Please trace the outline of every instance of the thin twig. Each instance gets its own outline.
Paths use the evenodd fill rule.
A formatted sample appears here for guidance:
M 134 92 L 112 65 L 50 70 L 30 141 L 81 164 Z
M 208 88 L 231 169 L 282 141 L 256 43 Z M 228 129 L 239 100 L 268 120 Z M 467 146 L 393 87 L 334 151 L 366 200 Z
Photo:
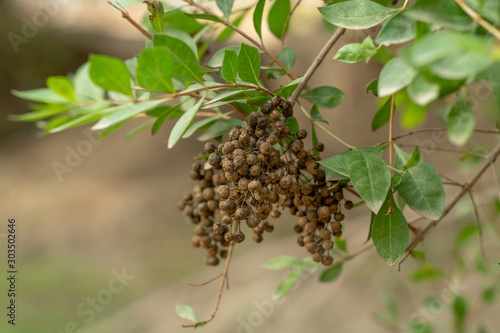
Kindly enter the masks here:
M 263 45 L 254 39 L 245 32 L 237 27 L 229 21 L 223 17 L 221 17 L 202 6 L 191 0 L 183 0 L 183 1 L 196 8 L 200 10 L 206 14 L 216 16 L 222 24 L 232 29 L 253 44 L 262 51 L 269 57 L 281 68 L 285 70 L 288 76 L 294 80 L 298 77 L 290 70 L 273 54 Z
M 464 150 L 451 148 L 441 147 L 435 146 L 437 147 L 433 147 L 432 149 L 445 152 L 455 153 L 473 156 L 483 158 L 487 155 L 478 153 L 466 151 Z M 414 145 L 408 144 L 399 144 L 400 147 L 414 147 Z
M 401 8 L 401 10 L 403 10 L 407 7 L 409 0 L 406 0 L 404 4 Z
M 109 4 L 122 13 L 122 17 L 128 21 L 137 29 L 147 38 L 150 40 L 153 40 L 152 35 L 148 32 L 140 25 L 134 20 L 130 17 L 129 13 L 124 9 L 117 6 L 109 1 L 107 1 L 108 3 Z
M 393 118 L 395 106 L 395 94 L 392 94 L 391 101 L 390 113 L 389 126 L 389 137 L 388 141 L 389 145 L 389 164 L 391 177 L 392 177 L 394 173 L 392 168 L 393 162 Z M 392 203 L 391 196 L 389 196 L 388 203 L 388 208 L 387 215 L 391 213 L 392 211 Z
M 479 212 L 475 201 L 473 195 L 472 191 L 468 191 L 473 207 L 474 213 L 479 235 L 479 242 L 481 254 L 484 259 L 485 257 L 485 253 L 483 239 L 483 233 L 479 218 Z
M 314 124 L 320 128 L 327 134 L 333 138 L 337 141 L 345 146 L 349 149 L 355 149 L 355 147 L 347 143 L 332 133 L 322 125 L 314 120 L 313 120 L 309 114 L 299 102 L 297 102 L 301 110 L 306 116 L 307 118 L 313 122 L 314 122 Z
M 500 30 L 496 29 L 493 25 L 483 18 L 469 6 L 462 0 L 455 0 L 455 1 L 464 11 L 468 15 L 475 21 L 498 39 L 500 40 Z
M 219 275 L 205 282 L 200 284 L 196 284 L 188 283 L 189 286 L 197 287 L 204 286 L 212 282 L 222 276 L 222 274 Z
M 495 182 L 496 187 L 498 194 L 498 199 L 500 202 L 500 184 L 497 172 L 496 172 L 494 163 L 492 163 L 491 166 L 492 171 Z
M 281 49 L 285 48 L 284 47 L 284 40 L 286 32 L 287 31 L 290 20 L 293 14 L 300 4 L 302 0 L 298 0 L 292 9 L 287 17 L 287 18 L 283 27 L 282 33 L 280 39 L 282 44 Z
M 421 129 L 412 131 L 393 137 L 393 141 L 399 140 L 399 139 L 416 134 L 428 132 L 439 132 L 446 131 L 446 129 L 444 128 L 424 128 L 426 129 Z M 475 134 L 476 133 L 491 134 L 500 134 L 500 131 L 496 130 L 492 130 L 474 129 Z M 389 143 L 386 141 L 385 141 L 378 143 L 373 146 L 378 146 L 383 145 Z
M 400 264 L 406 259 L 411 251 L 415 248 L 417 244 L 421 242 L 431 229 L 439 224 L 443 219 L 453 208 L 457 204 L 464 194 L 468 192 L 475 184 L 500 154 L 500 143 L 486 156 L 485 160 L 481 166 L 469 179 L 455 196 L 451 200 L 446 206 L 444 210 L 443 215 L 438 220 L 429 222 L 421 231 L 410 243 L 407 247 L 406 251 L 407 253 L 404 258 L 400 262 Z
M 324 46 L 308 69 L 305 74 L 302 81 L 299 84 L 292 95 L 290 101 L 294 106 L 300 94 L 307 84 L 328 53 L 341 36 L 345 33 L 346 29 L 339 27 L 335 33 L 331 37 Z
M 221 299 L 224 287 L 228 273 L 229 265 L 231 257 L 234 244 L 232 241 L 229 245 L 228 249 L 228 253 L 226 261 L 222 275 L 222 279 L 220 284 L 218 293 L 215 305 L 214 306 L 212 313 L 207 319 L 203 321 L 203 325 L 204 325 L 211 321 L 215 316 L 219 306 Z M 183 327 L 196 327 L 196 323 L 192 323 L 194 324 L 185 324 L 181 326 Z

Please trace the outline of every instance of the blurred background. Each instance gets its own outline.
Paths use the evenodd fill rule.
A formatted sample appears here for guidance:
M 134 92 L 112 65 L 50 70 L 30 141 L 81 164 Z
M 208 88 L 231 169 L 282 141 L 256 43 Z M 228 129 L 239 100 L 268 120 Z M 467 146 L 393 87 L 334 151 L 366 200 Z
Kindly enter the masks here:
M 169 151 L 165 143 L 173 121 L 153 137 L 146 131 L 129 140 L 122 139 L 127 128 L 96 143 L 87 127 L 41 137 L 34 124 L 9 122 L 6 115 L 29 112 L 29 104 L 14 97 L 10 91 L 41 88 L 48 76 L 72 74 L 93 52 L 127 59 L 136 55 L 145 44 L 144 38 L 103 0 L 80 0 L 0 1 L 0 139 L 0 236 L 2 277 L 5 270 L 6 225 L 8 218 L 15 218 L 17 222 L 18 309 L 16 326 L 7 325 L 4 314 L 0 323 L 0 332 L 93 332 L 151 333 L 187 331 L 179 326 L 185 322 L 175 314 L 175 304 L 190 304 L 201 321 L 211 313 L 219 281 L 200 287 L 192 287 L 187 283 L 202 283 L 220 274 L 222 266 L 208 267 L 203 263 L 204 251 L 192 248 L 190 244 L 193 228 L 176 209 L 176 202 L 194 185 L 186 173 L 203 144 L 194 138 L 182 141 Z M 274 301 L 271 295 L 284 278 L 284 272 L 263 270 L 260 266 L 272 258 L 283 255 L 305 256 L 305 251 L 297 246 L 292 231 L 295 220 L 285 214 L 275 223 L 276 230 L 259 245 L 249 239 L 236 247 L 229 274 L 230 290 L 225 290 L 217 317 L 203 332 L 331 332 L 391 331 L 376 319 L 376 312 L 385 308 L 389 296 L 401 304 L 400 314 L 404 321 L 421 308 L 422 300 L 450 289 L 454 268 L 450 250 L 458 229 L 474 222 L 473 218 L 451 214 L 425 241 L 425 250 L 433 264 L 442 268 L 447 278 L 424 284 L 414 283 L 407 277 L 422 264 L 407 260 L 398 273 L 397 267 L 387 267 L 372 249 L 346 265 L 340 279 L 332 284 L 320 284 L 316 275 L 304 276 L 295 290 L 282 300 Z M 365 92 L 365 85 L 379 74 L 381 66 L 375 63 L 347 65 L 330 60 L 342 44 L 362 41 L 372 31 L 361 34 L 348 33 L 327 57 L 324 65 L 311 82 L 311 86 L 334 85 L 348 95 L 339 107 L 323 113 L 334 133 L 355 146 L 371 145 L 387 138 L 386 129 L 373 134 L 370 125 L 376 109 L 375 98 Z M 286 45 L 297 49 L 298 57 L 294 73 L 303 74 L 328 37 L 316 9 L 323 2 L 310 0 L 299 6 Z M 351 252 L 361 249 L 367 236 L 370 214 L 362 207 L 347 214 L 344 234 Z M 437 152 L 423 157 L 441 173 L 458 180 L 466 178 L 461 170 L 453 168 L 461 155 Z M 66 164 L 72 151 L 83 145 L 91 147 L 87 155 L 73 161 L 75 166 L 59 180 L 54 170 L 54 163 Z M 22 36 L 27 23 L 42 18 L 40 13 L 45 11 L 46 22 L 14 48 L 8 37 L 12 33 Z M 479 99 L 477 110 L 479 128 L 494 129 L 484 116 L 489 113 L 489 98 Z M 474 320 L 492 328 L 500 322 L 493 315 L 495 307 L 475 315 Z M 480 283 L 466 275 L 457 288 L 474 296 L 480 290 Z M 324 158 L 345 149 L 320 133 L 320 140 L 328 143 Z M 451 315 L 444 310 L 431 319 L 436 326 L 450 327 Z M 493 177 L 489 172 L 477 187 L 494 196 Z M 147 10 L 144 4 L 127 7 L 132 16 L 139 22 Z M 425 127 L 443 127 L 436 112 L 430 112 Z M 1 307 L 5 312 L 7 283 L 3 276 L 0 281 Z M 476 136 L 473 143 L 490 147 L 494 142 L 492 136 Z M 269 49 L 278 52 L 281 44 L 270 36 L 265 41 Z M 429 138 L 424 135 L 409 137 L 408 144 L 426 143 Z M 491 261 L 500 259 L 498 253 L 487 252 Z M 228 43 L 241 43 L 235 35 Z M 486 88 L 478 86 L 478 96 Z M 251 28 L 250 19 L 243 23 Z M 466 203 L 462 210 L 470 212 Z

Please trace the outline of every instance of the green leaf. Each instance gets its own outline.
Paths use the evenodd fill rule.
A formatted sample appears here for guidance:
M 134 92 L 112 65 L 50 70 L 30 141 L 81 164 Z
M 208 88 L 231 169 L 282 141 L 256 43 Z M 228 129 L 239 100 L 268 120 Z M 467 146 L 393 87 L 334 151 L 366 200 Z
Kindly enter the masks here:
M 165 48 L 156 47 L 148 49 L 144 49 L 141 53 L 138 59 L 137 72 L 136 77 L 138 83 L 141 87 L 155 91 L 168 92 L 175 92 L 172 80 L 173 74 L 173 62 L 172 55 Z
M 458 146 L 462 146 L 468 142 L 473 133 L 475 126 L 475 119 L 473 111 L 469 104 L 466 100 L 460 100 L 452 107 L 447 116 L 446 123 L 446 133 L 450 141 L 454 144 Z
M 351 151 L 349 150 L 325 159 L 318 161 L 318 163 L 322 165 L 326 168 L 333 171 L 334 172 L 342 175 L 346 177 L 350 177 L 348 176 L 347 165 L 347 157 L 350 153 Z
M 166 106 L 160 106 L 152 110 L 152 111 L 157 109 L 162 111 L 161 112 L 160 114 L 157 118 L 154 124 L 153 124 L 151 133 L 152 135 L 156 134 L 166 120 L 170 118 L 176 118 L 182 116 L 183 112 L 179 110 L 179 105 L 173 106 L 168 106 L 164 105 Z
M 415 166 L 409 169 L 402 175 L 401 183 L 398 188 L 398 192 L 410 208 L 419 214 L 432 220 L 438 220 L 442 215 L 444 211 L 445 201 L 445 192 L 439 175 L 435 169 L 429 164 L 421 159 Z M 396 169 L 402 169 L 409 159 L 409 155 L 398 147 L 394 145 L 396 157 Z
M 366 92 L 372 92 L 373 95 L 377 97 L 378 97 L 378 78 L 376 78 L 369 82 L 366 87 Z
M 217 68 L 222 67 L 223 60 L 225 55 L 225 50 L 233 50 L 238 53 L 239 51 L 239 46 L 227 46 L 229 47 L 222 48 L 217 51 L 208 62 L 207 65 L 213 68 Z
M 367 238 L 365 242 L 362 244 L 366 244 L 369 240 L 370 241 L 372 237 L 372 233 L 373 221 L 375 220 L 376 214 L 372 212 L 371 211 L 371 215 L 369 228 Z
M 374 117 L 372 121 L 371 128 L 372 126 L 372 131 L 375 131 L 383 126 L 387 123 L 388 123 L 390 119 L 391 105 L 391 98 L 389 98 L 377 112 Z
M 256 5 L 253 16 L 253 22 L 254 28 L 260 39 L 262 44 L 262 19 L 266 0 L 259 0 L 257 4 Z
M 69 101 L 76 101 L 75 91 L 72 83 L 67 77 L 63 76 L 53 76 L 48 78 L 46 83 L 48 88 L 49 88 L 57 94 L 63 97 Z
M 383 260 L 389 265 L 394 266 L 404 253 L 408 244 L 409 238 L 409 231 L 406 219 L 397 206 L 393 198 L 389 197 L 388 197 L 374 219 L 372 227 L 372 239 L 378 253 Z M 392 204 L 392 212 L 388 215 L 388 201 L 391 198 Z
M 194 105 L 181 116 L 174 126 L 170 134 L 168 141 L 168 149 L 172 148 L 182 137 L 185 133 L 195 117 L 201 106 L 204 100 L 204 96 Z
M 387 46 L 395 44 L 403 43 L 412 40 L 416 35 L 416 24 L 414 20 L 407 17 L 404 12 L 401 12 L 387 20 L 382 27 L 374 41 L 379 45 L 383 45 Z
M 185 319 L 192 322 L 197 322 L 194 311 L 191 306 L 185 305 L 176 305 L 176 311 L 177 315 L 184 319 Z
M 274 91 L 275 94 L 284 98 L 287 99 L 290 97 L 303 79 L 303 77 L 301 77 L 297 79 L 292 81 L 281 87 L 275 90 Z
M 285 122 L 285 124 L 289 127 L 291 135 L 295 135 L 299 129 L 300 128 L 297 120 L 294 115 L 293 117 L 288 117 Z
M 126 133 L 124 137 L 125 139 L 129 139 L 137 135 L 142 132 L 147 128 L 154 124 L 155 120 L 156 119 L 150 119 L 137 127 L 134 129 Z
M 259 86 L 259 76 L 261 64 L 260 56 L 258 50 L 254 47 L 242 43 L 240 47 L 238 58 L 238 73 L 241 79 L 246 82 L 252 83 Z
M 222 65 L 222 76 L 227 80 L 230 82 L 236 83 L 237 79 L 238 71 L 238 56 L 236 52 L 236 51 L 230 49 L 226 49 L 224 55 L 224 57 Z
M 216 3 L 219 8 L 223 13 L 225 17 L 225 18 L 229 18 L 230 15 L 233 7 L 234 0 L 216 0 Z
M 328 86 L 321 86 L 310 90 L 300 96 L 312 103 L 317 103 L 318 107 L 323 108 L 332 108 L 340 104 L 346 96 L 342 91 L 334 87 Z
M 194 80 L 200 83 L 203 82 L 200 71 L 200 68 L 197 56 L 192 50 L 190 46 L 183 41 L 177 38 L 171 36 L 156 34 L 154 37 L 154 45 L 158 47 L 163 47 L 169 52 L 172 57 L 172 66 L 171 70 L 175 78 L 187 80 Z
M 325 20 L 334 25 L 348 29 L 357 30 L 367 29 L 377 25 L 399 12 L 399 10 L 382 6 L 374 2 L 367 0 L 352 0 L 324 7 L 318 8 L 321 14 Z
M 417 71 L 412 67 L 406 63 L 404 59 L 400 57 L 397 57 L 392 59 L 385 65 L 380 74 L 378 85 L 378 89 L 379 97 L 385 97 L 391 95 L 396 92 L 400 90 L 410 84 L 417 75 Z
M 463 332 L 465 324 L 466 317 L 469 307 L 469 303 L 467 299 L 463 296 L 461 295 L 457 295 L 454 300 L 453 303 L 453 309 L 455 316 L 455 328 L 457 332 Z
M 227 40 L 234 32 L 234 30 L 230 27 L 226 27 L 219 35 L 216 39 L 216 41 L 221 42 Z M 244 10 L 232 23 L 233 25 L 237 27 L 240 25 L 248 11 Z
M 354 43 L 348 44 L 340 48 L 332 59 L 347 63 L 355 63 L 359 61 L 365 59 L 367 63 L 371 58 L 371 57 L 377 53 L 377 49 L 374 44 L 370 36 L 369 36 L 361 43 Z
M 137 115 L 155 107 L 164 102 L 168 99 L 163 99 L 161 100 L 148 101 L 136 103 L 131 103 L 119 106 L 115 108 L 116 111 L 104 117 L 96 124 L 91 128 L 94 130 L 101 130 L 131 118 Z
M 69 119 L 66 122 L 58 124 L 54 124 L 54 126 L 49 126 L 43 130 L 47 133 L 54 133 L 58 132 L 72 128 L 90 123 L 102 118 L 102 117 L 107 115 L 111 113 L 114 109 L 107 109 L 105 104 L 98 106 L 89 108 L 90 112 L 80 117 Z
M 52 116 L 69 110 L 73 108 L 73 105 L 69 104 L 42 104 L 40 108 L 34 112 L 25 113 L 23 114 L 9 115 L 8 118 L 9 120 L 14 121 L 31 122 L 41 120 Z
M 466 30 L 470 27 L 472 21 L 462 9 L 452 0 L 420 0 L 413 6 L 407 10 L 405 10 L 405 14 L 417 21 L 421 21 L 436 25 L 442 26 L 450 28 Z
M 342 239 L 338 237 L 335 237 L 334 243 L 336 247 L 340 250 L 344 252 L 347 252 L 347 244 L 346 240 Z
M 421 106 L 425 106 L 437 99 L 439 97 L 440 87 L 438 84 L 434 83 L 428 81 L 424 76 L 418 75 L 408 87 L 408 95 L 411 100 L 417 104 Z
M 410 130 L 421 125 L 425 121 L 427 114 L 427 108 L 418 105 L 410 101 L 408 102 L 403 109 L 400 119 L 401 126 L 406 129 Z
M 327 124 L 329 124 L 328 123 L 324 117 L 321 114 L 318 107 L 316 102 L 315 101 L 311 109 L 310 114 L 312 120 L 317 121 L 323 122 Z
M 409 325 L 412 333 L 435 333 L 434 329 L 430 326 L 427 320 L 423 320 L 418 318 L 414 319 L 414 318 L 410 321 Z
M 280 270 L 288 268 L 294 266 L 302 264 L 302 260 L 299 259 L 292 256 L 283 256 L 272 259 L 266 263 L 261 266 L 262 268 L 272 270 Z
M 483 303 L 488 304 L 490 304 L 494 302 L 495 298 L 496 290 L 495 286 L 494 286 L 484 289 L 481 296 Z
M 331 267 L 324 270 L 321 274 L 319 280 L 322 282 L 332 282 L 336 280 L 340 275 L 342 271 L 343 265 L 342 263 L 337 263 L 339 264 L 335 264 Z
M 299 266 L 295 268 L 294 268 L 291 273 L 287 276 L 277 288 L 275 292 L 275 297 L 279 298 L 284 296 L 290 292 L 294 287 L 298 281 L 304 269 L 304 268 Z
M 416 146 L 410 155 L 407 161 L 402 170 L 403 171 L 405 171 L 414 167 L 419 163 L 420 159 L 421 156 L 420 151 L 418 146 Z
M 232 113 L 231 112 L 227 112 L 229 113 L 220 114 L 216 116 L 209 117 L 194 123 L 189 127 L 183 136 L 184 139 L 189 137 L 196 132 L 206 129 L 219 119 L 225 116 L 227 116 Z
M 46 88 L 41 88 L 43 89 L 38 89 L 23 91 L 11 90 L 12 94 L 20 98 L 30 101 L 36 102 L 51 103 L 55 103 L 62 104 L 67 103 L 67 100 L 58 94 L 56 94 L 53 90 Z
M 134 96 L 131 85 L 131 75 L 124 61 L 120 59 L 101 55 L 90 55 L 90 66 L 89 73 L 92 80 L 96 85 L 106 90 L 118 92 L 130 96 Z
M 77 98 L 82 99 L 80 98 L 85 97 L 91 100 L 103 100 L 105 91 L 93 83 L 90 77 L 89 71 L 90 67 L 90 63 L 87 62 L 80 67 L 75 74 L 73 81 L 75 91 Z
M 200 141 L 204 141 L 219 137 L 223 135 L 228 133 L 234 126 L 238 125 L 242 127 L 246 127 L 246 122 L 232 118 L 230 119 L 221 119 L 213 124 L 213 125 L 196 139 Z
M 286 22 L 291 11 L 291 5 L 290 0 L 275 0 L 271 8 L 269 13 L 268 20 L 269 28 L 273 35 L 280 39 L 282 38 L 286 31 L 284 31 Z
M 415 259 L 420 260 L 424 260 L 425 262 L 425 254 L 423 252 L 419 251 L 412 250 L 410 253 L 411 256 Z
M 199 22 L 195 19 L 187 15 L 179 8 L 174 8 L 174 9 L 167 11 L 163 14 L 163 25 L 164 29 L 176 29 L 184 32 L 190 35 L 195 33 L 200 30 L 205 26 Z
M 291 48 L 285 48 L 278 54 L 278 58 L 288 69 L 292 69 L 293 66 L 296 60 L 296 55 L 295 51 Z
M 477 225 L 470 225 L 465 227 L 458 233 L 455 243 L 456 246 L 460 246 L 467 242 L 472 236 L 476 235 L 479 231 L 479 229 Z
M 376 215 L 385 201 L 388 194 L 391 183 L 391 176 L 387 165 L 380 155 L 379 151 L 373 148 L 359 148 L 349 152 L 346 162 L 348 175 L 354 187 L 365 203 Z

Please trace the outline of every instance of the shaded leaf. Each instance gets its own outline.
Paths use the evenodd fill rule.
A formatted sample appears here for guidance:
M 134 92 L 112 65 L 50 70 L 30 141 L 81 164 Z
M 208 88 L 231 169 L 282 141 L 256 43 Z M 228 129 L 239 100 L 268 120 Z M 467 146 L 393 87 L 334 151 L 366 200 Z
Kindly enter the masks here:
M 90 63 L 87 62 L 80 67 L 75 74 L 73 81 L 74 85 L 75 92 L 78 98 L 84 97 L 88 98 L 92 100 L 100 100 L 104 98 L 104 90 L 93 83 L 90 77 L 89 71 L 90 67 Z
M 382 27 L 375 39 L 375 43 L 387 46 L 395 44 L 403 43 L 411 40 L 415 38 L 416 32 L 416 24 L 414 20 L 406 16 L 404 12 L 401 12 L 387 20 Z
M 262 44 L 262 19 L 266 0 L 259 0 L 257 4 L 256 5 L 253 16 L 253 22 L 254 28 L 260 39 Z
M 416 146 L 410 155 L 407 161 L 402 170 L 403 171 L 405 171 L 414 167 L 419 163 L 420 159 L 421 156 L 420 151 L 418 146 Z
M 318 9 L 325 20 L 334 25 L 348 29 L 355 30 L 360 30 L 370 28 L 379 24 L 399 12 L 399 10 L 382 6 L 374 2 L 367 0 L 353 0 L 318 8 Z
M 332 108 L 340 104 L 346 96 L 342 91 L 334 87 L 328 86 L 321 86 L 310 90 L 300 96 L 312 103 L 317 103 L 318 107 L 323 108 Z
M 223 13 L 226 18 L 229 18 L 230 15 L 233 7 L 234 0 L 216 0 L 216 3 L 219 8 Z
M 222 65 L 222 76 L 228 81 L 236 83 L 237 79 L 238 71 L 238 56 L 235 50 L 226 49 L 224 55 L 224 59 Z
M 315 121 L 319 121 L 328 124 L 328 123 L 324 117 L 321 114 L 318 107 L 316 102 L 315 102 L 312 107 L 310 113 L 311 119 Z
M 473 111 L 470 106 L 468 102 L 464 100 L 459 100 L 451 109 L 448 114 L 446 120 L 446 133 L 450 141 L 454 144 L 458 146 L 462 146 L 468 142 L 473 133 L 475 126 L 475 119 Z
M 388 96 L 400 90 L 410 84 L 417 75 L 417 71 L 412 67 L 406 63 L 405 59 L 398 57 L 394 58 L 387 63 L 381 71 L 378 83 L 378 89 L 379 97 L 383 97 Z
M 438 84 L 430 82 L 423 76 L 418 75 L 408 87 L 408 95 L 410 99 L 418 105 L 425 106 L 437 99 L 439 97 L 440 87 Z
M 292 81 L 281 87 L 274 90 L 275 94 L 284 98 L 287 99 L 290 97 L 303 79 L 302 77 Z
M 157 118 L 154 124 L 153 124 L 151 133 L 152 135 L 156 134 L 166 120 L 170 118 L 175 118 L 179 117 L 184 113 L 178 109 L 180 105 L 175 105 L 177 106 L 162 106 L 155 108 L 162 110 L 160 114 Z
M 350 177 L 348 176 L 347 165 L 347 157 L 350 153 L 351 151 L 349 150 L 333 156 L 329 158 L 318 161 L 318 163 L 322 165 L 326 168 L 333 171 L 346 177 Z
M 102 55 L 90 55 L 90 66 L 89 73 L 92 80 L 96 85 L 106 90 L 118 92 L 129 96 L 133 96 L 133 93 L 131 85 L 131 75 L 125 63 L 120 59 Z
M 145 49 L 142 51 L 138 59 L 137 72 L 136 77 L 139 85 L 144 88 L 156 91 L 169 92 L 175 92 L 172 80 L 173 74 L 173 61 L 172 56 L 165 48 L 155 47 L 156 48 Z
M 378 97 L 378 78 L 376 78 L 369 82 L 366 87 L 366 91 L 367 93 L 370 92 L 375 96 Z
M 202 98 L 194 105 L 181 116 L 174 126 L 170 134 L 168 141 L 168 149 L 172 148 L 182 137 L 185 133 L 195 117 L 201 106 L 205 98 Z
M 342 46 L 337 52 L 333 58 L 334 59 L 346 63 L 355 63 L 359 61 L 365 59 L 367 63 L 371 58 L 371 57 L 377 53 L 377 50 L 370 36 L 369 36 L 361 43 L 353 43 Z
M 462 29 L 464 30 L 469 28 L 472 22 L 472 21 L 464 11 L 454 1 L 446 0 L 442 0 L 438 1 L 434 0 L 420 0 L 413 6 L 407 10 L 405 10 L 405 14 L 417 21 L 421 21 L 446 27 L 453 28 Z
M 269 28 L 273 35 L 280 39 L 284 33 L 284 29 L 286 22 L 291 10 L 291 5 L 290 0 L 275 0 L 270 10 L 268 18 L 268 22 Z
M 375 131 L 383 126 L 387 123 L 388 123 L 390 119 L 391 105 L 391 98 L 389 98 L 377 112 L 374 117 L 371 125 L 372 131 Z
M 278 58 L 288 69 L 292 69 L 293 66 L 296 60 L 296 55 L 295 51 L 291 48 L 285 48 L 278 54 Z
M 385 201 L 388 194 L 391 183 L 391 176 L 387 165 L 380 155 L 379 151 L 373 148 L 359 148 L 351 151 L 347 154 L 347 158 L 346 162 L 348 175 L 354 187 L 365 203 L 376 215 Z
M 259 76 L 261 64 L 260 56 L 258 50 L 254 47 L 250 46 L 246 44 L 241 44 L 238 56 L 238 73 L 241 79 L 246 82 L 252 83 L 258 86 L 259 84 Z
M 392 204 L 392 212 L 388 214 L 388 200 L 386 200 L 373 221 L 372 230 L 372 239 L 378 253 L 383 260 L 389 265 L 395 265 L 404 253 L 408 244 L 409 238 L 409 230 L 406 220 L 404 216 L 397 206 L 394 200 L 390 197 L 387 199 L 391 198 Z
M 295 268 L 294 268 L 291 273 L 287 276 L 277 288 L 275 292 L 275 297 L 279 298 L 284 296 L 290 292 L 294 287 L 298 281 L 304 269 L 304 267 L 299 266 Z
M 337 263 L 339 264 L 334 264 L 333 266 L 326 269 L 321 273 L 319 280 L 322 282 L 332 282 L 336 280 L 340 275 L 342 271 L 343 265 L 342 263 Z
M 445 201 L 445 192 L 439 175 L 435 169 L 429 164 L 421 159 L 415 166 L 407 170 L 401 177 L 401 183 L 398 188 L 398 192 L 410 208 L 419 214 L 432 220 L 438 220 L 442 215 L 444 211 Z M 408 160 L 410 156 L 398 147 L 394 145 L 396 157 L 396 169 L 402 169 Z

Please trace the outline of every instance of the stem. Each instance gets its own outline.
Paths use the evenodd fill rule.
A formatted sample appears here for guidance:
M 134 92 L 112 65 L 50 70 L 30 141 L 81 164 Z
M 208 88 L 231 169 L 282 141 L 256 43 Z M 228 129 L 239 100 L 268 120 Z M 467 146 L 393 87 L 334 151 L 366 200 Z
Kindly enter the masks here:
M 273 54 L 263 45 L 254 39 L 245 32 L 240 29 L 234 25 L 229 21 L 223 17 L 221 17 L 202 6 L 196 3 L 192 0 L 182 0 L 200 10 L 206 14 L 215 16 L 219 19 L 221 23 L 228 27 L 229 27 L 253 44 L 262 51 L 269 57 L 281 68 L 285 70 L 288 76 L 294 80 L 298 77 L 291 71 Z
M 465 150 L 449 148 L 441 147 L 437 147 L 437 146 L 433 148 L 435 150 L 453 153 L 464 154 L 477 157 L 483 158 L 487 155 L 483 154 L 477 153 L 465 151 Z M 414 147 L 414 145 L 408 144 L 399 144 L 400 147 Z
M 285 34 L 288 28 L 289 22 L 294 12 L 298 7 L 300 4 L 302 0 L 298 0 L 290 12 L 283 27 L 282 33 L 281 36 L 281 42 L 282 44 L 281 49 L 285 48 L 284 47 L 284 42 Z
M 481 166 L 469 179 L 463 186 L 460 190 L 451 200 L 446 206 L 442 216 L 438 220 L 429 222 L 421 231 L 412 241 L 408 246 L 406 250 L 408 254 L 400 261 L 400 265 L 408 256 L 410 252 L 415 248 L 418 243 L 420 243 L 432 228 L 438 225 L 438 223 L 442 221 L 445 216 L 449 213 L 462 197 L 466 193 L 470 190 L 479 179 L 489 167 L 493 164 L 500 153 L 500 142 L 494 149 L 491 153 L 486 156 L 485 160 Z
M 389 146 L 389 166 L 391 177 L 392 177 L 394 173 L 392 168 L 393 160 L 393 119 L 395 104 L 395 94 L 392 94 L 391 101 L 390 113 L 389 126 L 389 140 L 388 138 Z M 388 210 L 387 214 L 390 214 L 392 211 L 392 202 L 391 195 L 388 200 Z
M 424 128 L 426 129 L 421 129 L 412 131 L 393 137 L 393 141 L 409 136 L 420 133 L 428 132 L 441 131 L 446 131 L 446 129 L 444 128 Z M 474 129 L 475 134 L 476 133 L 491 134 L 500 134 L 500 131 L 496 130 L 494 130 Z M 378 143 L 373 146 L 378 146 L 389 143 L 387 142 L 389 141 L 385 141 Z
M 496 29 L 493 25 L 483 18 L 462 0 L 454 0 L 464 11 L 464 12 L 485 29 L 493 35 L 498 39 L 500 40 L 500 30 Z
M 402 10 L 403 10 L 407 7 L 409 0 L 406 0 L 404 4 L 401 9 Z
M 212 313 L 207 319 L 203 321 L 204 325 L 211 321 L 215 316 L 219 306 L 221 299 L 225 283 L 227 278 L 229 265 L 231 257 L 234 244 L 232 241 L 229 245 L 228 249 L 228 253 L 226 261 L 222 275 L 222 277 L 215 305 L 214 306 Z M 185 324 L 181 326 L 183 327 L 195 327 L 197 323 L 192 323 L 194 324 Z
M 305 74 L 302 81 L 299 84 L 292 95 L 290 101 L 294 106 L 300 94 L 307 84 L 328 53 L 341 36 L 345 33 L 346 29 L 342 28 L 338 28 L 337 30 L 331 37 L 324 46 L 308 69 Z
M 129 14 L 126 10 L 119 7 L 109 1 L 107 1 L 108 3 L 109 4 L 122 13 L 122 17 L 128 21 L 137 29 L 147 38 L 150 40 L 153 40 L 152 35 L 148 32 L 140 25 L 134 20 L 131 18 Z
M 306 116 L 308 118 L 317 126 L 320 128 L 327 134 L 340 143 L 345 146 L 349 149 L 354 149 L 357 148 L 351 145 L 350 145 L 332 133 L 322 125 L 318 122 L 317 122 L 313 119 L 311 117 L 308 113 L 300 103 L 298 103 L 302 111 Z
M 478 228 L 480 249 L 482 257 L 485 258 L 485 253 L 483 241 L 483 233 L 479 218 L 479 213 L 472 191 L 468 191 L 473 207 L 475 218 L 476 224 Z

